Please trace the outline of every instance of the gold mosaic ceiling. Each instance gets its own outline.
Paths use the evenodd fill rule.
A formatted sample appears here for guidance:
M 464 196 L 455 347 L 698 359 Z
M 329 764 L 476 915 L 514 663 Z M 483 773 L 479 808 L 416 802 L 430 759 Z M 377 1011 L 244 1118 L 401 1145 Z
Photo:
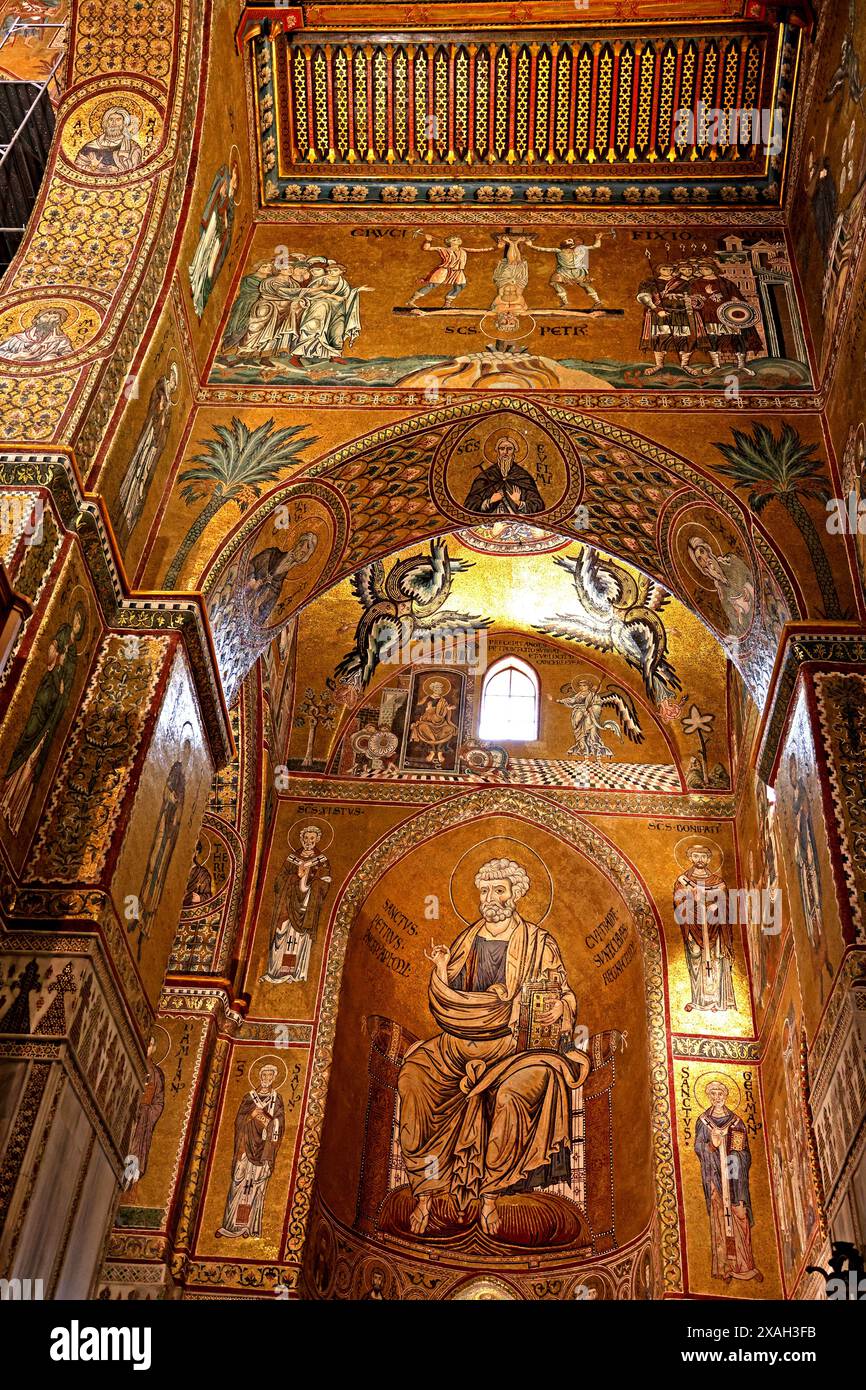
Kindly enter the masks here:
M 735 0 L 692 0 L 678 5 L 589 3 L 320 5 L 246 9 L 237 36 L 249 49 L 257 112 L 262 202 L 271 206 L 288 203 L 632 204 L 778 206 L 783 192 L 801 35 L 799 15 L 780 24 L 762 5 Z M 744 121 L 730 113 L 758 113 Z

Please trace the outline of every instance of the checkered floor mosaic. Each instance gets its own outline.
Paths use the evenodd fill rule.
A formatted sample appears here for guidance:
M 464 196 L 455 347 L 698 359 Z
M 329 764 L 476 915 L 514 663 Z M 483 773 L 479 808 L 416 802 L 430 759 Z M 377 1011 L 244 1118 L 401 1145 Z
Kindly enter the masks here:
M 462 774 L 460 781 L 490 784 L 557 787 L 562 788 L 639 791 L 678 794 L 682 789 L 678 772 L 674 766 L 606 761 L 588 761 L 526 758 L 511 760 L 505 773 L 481 775 L 469 773 Z M 416 771 L 400 771 L 395 765 L 377 773 L 366 772 L 359 775 L 368 779 L 444 783 L 453 781 L 456 774 Z

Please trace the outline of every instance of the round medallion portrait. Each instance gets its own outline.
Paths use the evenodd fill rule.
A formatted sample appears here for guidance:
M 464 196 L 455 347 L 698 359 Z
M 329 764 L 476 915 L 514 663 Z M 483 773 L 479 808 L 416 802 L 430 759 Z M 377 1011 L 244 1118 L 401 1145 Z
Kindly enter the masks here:
M 141 94 L 122 91 L 89 99 L 71 113 L 64 125 L 61 137 L 61 149 L 66 160 L 77 171 L 111 179 L 137 171 L 158 148 L 163 128 L 163 119 L 156 106 Z
M 581 488 L 580 468 L 566 440 L 528 414 L 504 411 L 485 415 L 447 436 L 434 468 L 433 487 L 438 502 L 447 513 L 461 521 L 483 526 L 494 544 L 497 534 L 509 533 L 509 541 L 527 540 L 540 523 L 551 524 L 563 519 L 573 508 Z M 510 531 L 517 524 L 519 532 Z
M 756 578 L 746 541 L 725 514 L 706 503 L 686 507 L 671 524 L 669 542 L 671 562 L 679 581 L 683 600 L 722 637 L 742 639 L 751 630 L 756 614 Z
M 0 360 L 13 362 L 21 366 L 39 366 L 69 357 L 92 340 L 100 326 L 101 316 L 93 306 L 73 299 L 45 298 L 34 304 L 32 299 L 0 313 Z

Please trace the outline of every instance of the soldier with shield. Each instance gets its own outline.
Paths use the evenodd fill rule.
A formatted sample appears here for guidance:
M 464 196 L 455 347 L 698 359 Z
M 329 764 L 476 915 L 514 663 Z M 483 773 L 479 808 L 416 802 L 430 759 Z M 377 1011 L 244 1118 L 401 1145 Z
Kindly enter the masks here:
M 743 300 L 739 288 L 731 281 L 721 275 L 713 261 L 703 261 L 697 265 L 695 277 L 690 280 L 688 288 L 689 302 L 694 313 L 699 345 L 707 349 L 712 366 L 704 369 L 706 375 L 722 368 L 722 359 L 735 361 L 737 374 L 754 377 L 754 372 L 746 366 L 746 355 L 757 356 L 762 350 L 763 344 L 755 326 L 758 317 L 755 308 Z

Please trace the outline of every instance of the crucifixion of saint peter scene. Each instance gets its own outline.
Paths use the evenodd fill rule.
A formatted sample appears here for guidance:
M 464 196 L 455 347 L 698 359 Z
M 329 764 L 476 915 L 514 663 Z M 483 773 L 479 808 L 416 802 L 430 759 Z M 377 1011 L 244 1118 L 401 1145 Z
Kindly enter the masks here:
M 401 1149 L 414 1201 L 410 1227 L 417 1236 L 427 1231 L 434 1197 L 452 1197 L 464 1221 L 471 1202 L 480 1201 L 479 1223 L 484 1234 L 495 1236 L 500 1229 L 499 1198 L 555 1182 L 567 1167 L 571 1146 L 571 1091 L 582 1084 L 590 1065 L 586 1054 L 575 1049 L 572 1041 L 577 1007 L 554 936 L 521 916 L 517 905 L 530 889 L 529 875 L 519 863 L 502 857 L 485 863 L 475 876 L 480 915 L 451 945 L 432 944 L 428 1008 L 441 1031 L 408 1050 L 399 1075 Z M 532 1019 L 548 1041 L 542 1046 L 528 1040 L 520 1003 L 528 998 L 526 987 L 544 985 L 544 1006 Z

